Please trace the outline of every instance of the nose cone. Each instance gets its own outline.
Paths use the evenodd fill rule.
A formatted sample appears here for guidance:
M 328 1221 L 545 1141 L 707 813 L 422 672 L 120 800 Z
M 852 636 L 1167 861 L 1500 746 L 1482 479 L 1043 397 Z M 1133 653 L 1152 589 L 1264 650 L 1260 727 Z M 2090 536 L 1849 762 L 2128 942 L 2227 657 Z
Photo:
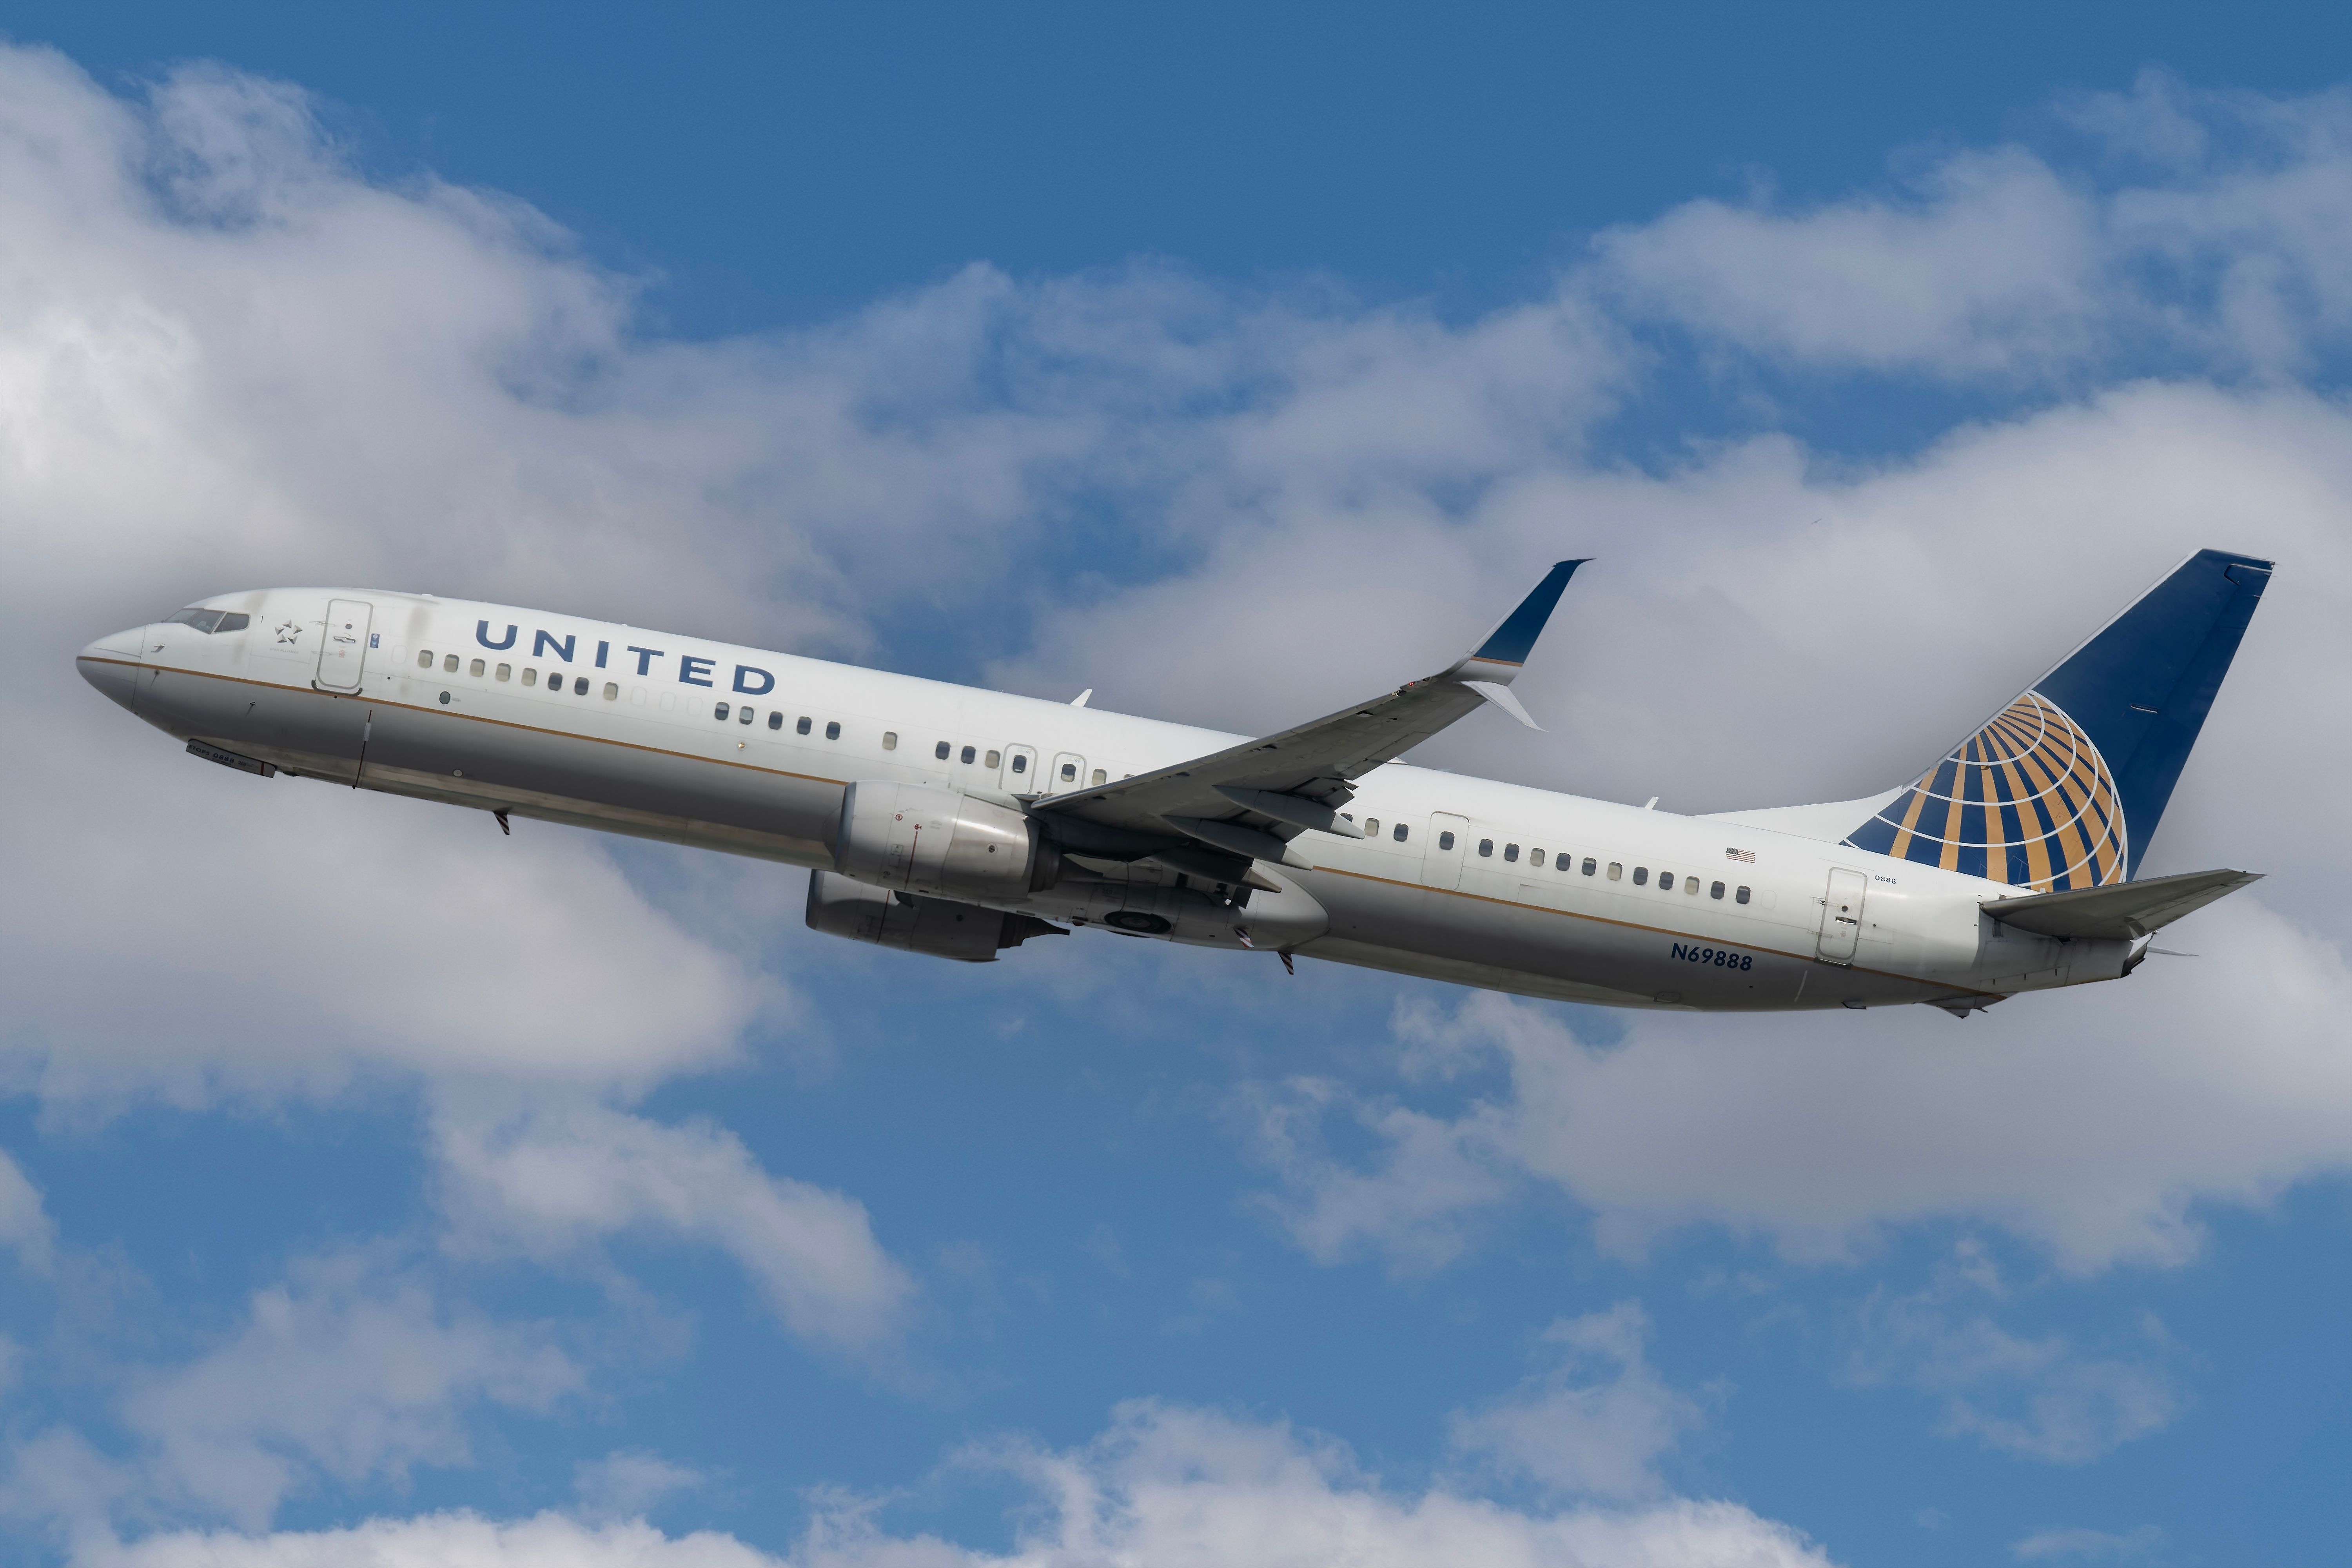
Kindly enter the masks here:
M 76 663 L 84 679 L 110 700 L 129 710 L 133 708 L 139 668 L 147 628 L 137 626 L 95 641 L 80 651 Z

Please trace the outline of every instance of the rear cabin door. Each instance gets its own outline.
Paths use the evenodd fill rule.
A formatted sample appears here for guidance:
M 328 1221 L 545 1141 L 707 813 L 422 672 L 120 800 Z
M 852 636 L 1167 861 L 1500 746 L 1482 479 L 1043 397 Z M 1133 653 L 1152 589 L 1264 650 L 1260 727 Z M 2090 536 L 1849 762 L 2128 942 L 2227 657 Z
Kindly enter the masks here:
M 1458 888 L 1469 826 L 1466 819 L 1445 814 L 1433 814 L 1425 829 L 1428 838 L 1423 848 L 1423 880 L 1426 886 L 1448 889 Z
M 331 691 L 357 692 L 362 687 L 365 655 L 371 636 L 372 605 L 366 601 L 338 599 L 330 601 L 315 679 L 318 688 Z
M 1826 962 L 1850 965 L 1854 956 L 1862 923 L 1868 879 L 1861 872 L 1840 868 L 1830 871 L 1819 936 L 1818 957 Z

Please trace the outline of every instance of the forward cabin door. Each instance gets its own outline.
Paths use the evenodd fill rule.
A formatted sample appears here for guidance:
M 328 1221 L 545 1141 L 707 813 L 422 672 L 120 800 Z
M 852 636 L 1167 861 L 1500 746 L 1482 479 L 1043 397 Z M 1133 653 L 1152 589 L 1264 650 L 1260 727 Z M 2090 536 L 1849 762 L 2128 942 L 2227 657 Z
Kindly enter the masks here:
M 362 687 L 365 655 L 371 637 L 372 605 L 368 601 L 337 599 L 330 602 L 314 683 L 320 689 L 356 693 Z
M 1842 868 L 1830 871 L 1819 936 L 1818 957 L 1826 962 L 1850 965 L 1855 954 L 1868 881 L 1863 873 Z
M 1427 887 L 1457 889 L 1469 830 L 1467 819 L 1446 814 L 1433 814 L 1425 829 L 1428 838 L 1423 847 L 1423 880 Z

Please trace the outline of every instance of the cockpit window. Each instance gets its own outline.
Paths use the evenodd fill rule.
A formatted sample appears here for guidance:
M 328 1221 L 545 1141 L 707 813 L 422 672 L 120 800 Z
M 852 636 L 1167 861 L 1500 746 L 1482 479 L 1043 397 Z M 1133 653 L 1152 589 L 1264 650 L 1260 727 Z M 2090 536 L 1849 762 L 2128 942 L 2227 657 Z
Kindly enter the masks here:
M 170 616 L 165 624 L 184 624 L 207 635 L 247 629 L 250 623 L 249 615 L 201 608 L 186 608 Z

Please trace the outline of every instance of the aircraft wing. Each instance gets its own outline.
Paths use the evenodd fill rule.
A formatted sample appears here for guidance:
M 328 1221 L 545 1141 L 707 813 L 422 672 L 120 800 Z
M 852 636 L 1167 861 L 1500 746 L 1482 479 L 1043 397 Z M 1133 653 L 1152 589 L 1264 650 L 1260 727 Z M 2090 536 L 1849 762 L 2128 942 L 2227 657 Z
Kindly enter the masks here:
M 2137 940 L 2259 879 L 2261 874 L 2227 869 L 2215 869 L 1987 902 L 1980 907 L 1999 921 L 2038 934 L 2070 939 Z
M 1109 784 L 1039 798 L 1032 805 L 1073 852 L 1124 860 L 1150 858 L 1224 881 L 1246 881 L 1251 859 L 1284 860 L 1286 840 L 1309 828 L 1360 838 L 1363 831 L 1338 813 L 1354 796 L 1353 780 L 1399 756 L 1489 700 L 1535 728 L 1508 689 L 1581 559 L 1559 563 L 1474 651 L 1447 669 L 1303 725 L 1210 755 Z

